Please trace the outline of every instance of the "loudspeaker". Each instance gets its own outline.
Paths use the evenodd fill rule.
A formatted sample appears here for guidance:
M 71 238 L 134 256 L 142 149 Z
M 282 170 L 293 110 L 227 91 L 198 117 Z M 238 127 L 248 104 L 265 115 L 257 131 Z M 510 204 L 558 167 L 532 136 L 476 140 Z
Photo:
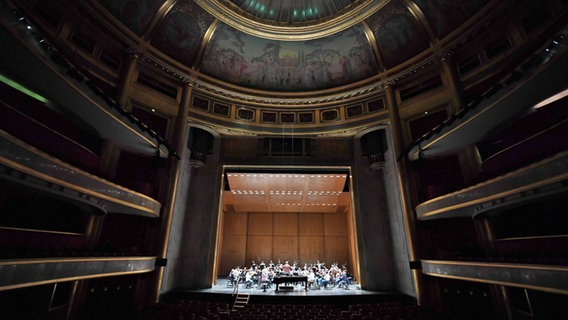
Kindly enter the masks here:
M 411 269 L 421 269 L 422 265 L 421 267 L 421 261 L 409 261 L 410 270 Z
M 167 259 L 165 258 L 156 258 L 155 262 L 155 266 L 158 267 L 165 267 L 167 264 Z

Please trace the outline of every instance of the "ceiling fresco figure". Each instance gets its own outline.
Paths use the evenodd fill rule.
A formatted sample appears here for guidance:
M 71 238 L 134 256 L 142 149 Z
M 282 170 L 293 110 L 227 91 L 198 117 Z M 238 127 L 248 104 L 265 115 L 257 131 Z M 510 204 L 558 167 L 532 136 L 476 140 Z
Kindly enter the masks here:
M 361 27 L 357 26 L 328 37 L 314 40 L 302 41 L 280 41 L 268 40 L 254 37 L 236 30 L 226 25 L 220 24 L 207 47 L 203 58 L 201 71 L 209 75 L 243 86 L 267 90 L 287 91 L 302 90 L 316 90 L 346 84 L 369 77 L 378 72 L 376 59 Z
M 189 66 L 192 66 L 198 51 L 205 29 L 200 27 L 198 17 L 202 14 L 196 5 L 187 6 L 181 4 L 174 7 L 163 22 L 158 25 L 152 36 L 151 44 L 165 52 L 177 60 Z
M 416 20 L 406 6 L 398 1 L 390 1 L 383 9 L 380 14 L 376 14 L 370 19 L 369 24 L 377 40 L 380 53 L 385 67 L 392 67 L 412 57 L 426 49 L 429 45 L 428 37 L 424 29 Z

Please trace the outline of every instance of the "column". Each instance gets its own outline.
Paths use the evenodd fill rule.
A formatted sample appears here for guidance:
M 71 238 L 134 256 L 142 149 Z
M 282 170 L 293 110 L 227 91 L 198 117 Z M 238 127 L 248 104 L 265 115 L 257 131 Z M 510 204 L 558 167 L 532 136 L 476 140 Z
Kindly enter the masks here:
M 130 96 L 130 84 L 137 68 L 137 52 L 133 49 L 129 49 L 126 61 L 122 66 L 120 72 L 119 81 L 117 84 L 116 97 L 115 97 L 120 107 L 125 108 L 128 103 L 128 100 Z M 104 174 L 106 178 L 111 180 L 115 178 L 115 172 L 120 156 L 121 150 L 110 141 L 106 140 L 102 142 L 99 158 L 99 170 Z
M 455 62 L 451 53 L 444 53 L 442 59 L 443 72 L 445 76 L 447 85 L 452 98 L 451 100 L 449 109 L 450 113 L 455 113 L 464 107 L 463 97 L 463 93 Z M 479 175 L 481 162 L 478 153 L 477 147 L 474 145 L 469 145 L 457 153 L 464 181 L 467 184 Z
M 396 162 L 399 190 L 401 197 L 401 204 L 404 218 L 406 238 L 408 245 L 410 263 L 414 265 L 418 258 L 417 256 L 415 239 L 416 235 L 415 217 L 412 208 L 412 199 L 413 197 L 411 192 L 413 185 L 408 182 L 412 180 L 409 176 L 408 163 L 408 158 L 404 157 Z M 389 119 L 391 130 L 391 134 L 393 145 L 393 152 L 396 158 L 403 152 L 405 143 L 403 134 L 402 121 L 398 109 L 394 88 L 388 83 L 385 88 L 386 98 L 386 103 L 389 114 Z M 421 273 L 419 270 L 412 268 L 412 279 L 416 293 L 417 303 L 420 304 L 423 299 Z
M 138 52 L 134 49 L 128 49 L 128 55 L 125 62 L 122 66 L 120 71 L 119 82 L 117 83 L 116 96 L 116 100 L 120 106 L 124 108 L 127 106 L 130 93 L 131 83 L 133 82 L 137 69 L 137 64 Z
M 161 199 L 164 199 L 163 207 L 158 236 L 157 258 L 166 261 L 171 227 L 171 223 L 174 212 L 174 207 L 176 200 L 177 189 L 181 166 L 181 161 L 173 156 L 169 156 L 166 171 L 168 173 L 164 176 L 162 185 L 167 186 L 160 191 Z M 190 81 L 185 81 L 184 84 L 178 113 L 175 119 L 174 128 L 171 138 L 172 144 L 178 155 L 183 160 L 185 158 L 186 142 L 187 120 L 190 103 L 190 99 L 192 92 L 192 87 Z M 157 271 L 154 291 L 153 296 L 154 302 L 158 302 L 164 274 L 164 267 L 160 267 Z

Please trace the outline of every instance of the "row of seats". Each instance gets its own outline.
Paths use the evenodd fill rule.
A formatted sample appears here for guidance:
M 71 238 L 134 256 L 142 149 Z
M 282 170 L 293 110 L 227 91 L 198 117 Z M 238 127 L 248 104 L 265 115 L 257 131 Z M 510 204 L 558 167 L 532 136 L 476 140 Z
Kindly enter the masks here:
M 162 319 L 166 320 L 173 319 L 185 319 L 208 320 L 212 319 L 235 320 L 257 320 L 302 319 L 325 320 L 323 319 L 352 320 L 374 319 L 381 320 L 451 320 L 458 319 L 471 320 L 476 319 L 474 315 L 467 313 L 454 314 L 454 313 L 440 312 L 413 304 L 398 302 L 377 302 L 360 304 L 356 303 L 344 305 L 332 304 L 287 304 L 249 304 L 237 311 L 229 310 L 229 304 L 222 302 L 208 302 L 189 299 L 182 299 L 176 301 L 162 302 L 152 307 L 139 309 L 127 315 L 120 315 L 125 319 L 134 319 L 145 320 Z

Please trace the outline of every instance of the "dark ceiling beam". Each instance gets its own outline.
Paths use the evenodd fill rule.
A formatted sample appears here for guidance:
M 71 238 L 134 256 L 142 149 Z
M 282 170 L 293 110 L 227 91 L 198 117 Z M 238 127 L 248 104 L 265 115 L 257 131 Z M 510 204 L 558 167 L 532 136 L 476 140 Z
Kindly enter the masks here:
M 169 13 L 176 4 L 177 4 L 178 0 L 166 0 L 162 5 L 152 19 L 148 25 L 142 37 L 142 39 L 149 41 L 156 27 Z
M 436 36 L 431 27 L 426 17 L 423 12 L 415 2 L 411 0 L 401 0 L 408 9 L 419 23 L 425 30 L 429 37 L 429 42 L 430 46 L 436 46 L 434 45 L 440 41 Z

